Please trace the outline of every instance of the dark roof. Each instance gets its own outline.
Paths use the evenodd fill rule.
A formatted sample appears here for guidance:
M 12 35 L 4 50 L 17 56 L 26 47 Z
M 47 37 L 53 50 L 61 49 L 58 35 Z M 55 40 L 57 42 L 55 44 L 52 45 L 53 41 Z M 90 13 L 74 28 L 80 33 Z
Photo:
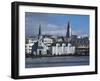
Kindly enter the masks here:
M 36 42 L 32 47 L 32 51 L 36 51 L 38 47 L 38 42 Z
M 67 45 L 69 43 L 64 42 L 55 42 L 56 43 L 52 43 L 51 46 L 56 46 L 57 43 L 60 44 L 61 47 L 63 43 L 65 43 Z
M 43 47 L 42 46 L 38 46 L 37 50 L 38 49 L 43 49 Z
M 38 46 L 38 42 L 37 42 L 32 46 L 32 50 L 35 51 L 38 49 L 43 49 L 43 47 L 42 46 Z

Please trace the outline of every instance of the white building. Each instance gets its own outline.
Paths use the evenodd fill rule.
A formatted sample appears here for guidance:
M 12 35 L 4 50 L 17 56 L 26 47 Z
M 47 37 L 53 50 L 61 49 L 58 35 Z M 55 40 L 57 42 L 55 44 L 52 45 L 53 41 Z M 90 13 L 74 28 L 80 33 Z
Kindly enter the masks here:
M 57 42 L 55 46 L 52 46 L 52 55 L 63 55 L 74 54 L 75 52 L 75 48 L 76 47 L 72 46 L 70 45 L 72 44 L 68 43 L 67 47 L 65 43 L 62 43 L 61 45 L 58 43 Z
M 41 32 L 41 25 L 39 25 L 39 32 L 37 36 L 39 38 L 35 41 L 30 40 L 32 39 L 28 40 L 28 43 L 25 45 L 26 53 L 36 55 L 43 55 L 47 54 L 58 55 L 65 55 L 74 54 L 75 52 L 75 46 L 71 46 L 71 44 L 65 41 L 60 37 L 61 38 L 57 38 L 57 36 L 49 37 L 43 37 L 42 33 Z M 70 39 L 71 37 L 71 29 L 70 22 L 68 22 L 67 32 L 66 35 L 66 39 Z M 54 39 L 58 40 L 56 41 L 61 43 L 54 43 L 56 44 L 54 45 L 53 46 L 54 40 L 53 39 Z M 65 44 L 68 43 L 67 45 Z M 64 43 L 65 42 L 67 43 Z
M 29 44 L 25 44 L 25 50 L 26 54 L 31 54 L 33 43 L 27 43 Z
M 48 46 L 46 46 L 42 40 L 38 40 L 38 46 L 36 51 L 39 56 L 40 54 L 43 55 L 47 54 Z
M 48 46 L 49 46 L 53 43 L 53 39 L 48 37 L 44 37 L 46 38 L 43 38 L 43 43 Z
M 37 40 L 33 40 L 30 38 L 28 39 L 27 40 L 27 44 L 25 44 L 25 53 L 27 54 L 31 54 L 32 50 L 32 46 L 33 46 L 36 41 L 37 43 Z

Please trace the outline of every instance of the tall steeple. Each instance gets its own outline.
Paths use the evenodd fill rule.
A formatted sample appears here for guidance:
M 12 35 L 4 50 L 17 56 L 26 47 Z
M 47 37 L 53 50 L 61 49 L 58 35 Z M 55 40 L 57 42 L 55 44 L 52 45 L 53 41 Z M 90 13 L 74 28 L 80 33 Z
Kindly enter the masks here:
M 41 25 L 39 25 L 39 29 L 38 38 L 39 39 L 41 35 Z
M 67 30 L 66 37 L 69 38 L 70 38 L 72 33 L 71 30 L 71 26 L 69 21 L 68 20 Z

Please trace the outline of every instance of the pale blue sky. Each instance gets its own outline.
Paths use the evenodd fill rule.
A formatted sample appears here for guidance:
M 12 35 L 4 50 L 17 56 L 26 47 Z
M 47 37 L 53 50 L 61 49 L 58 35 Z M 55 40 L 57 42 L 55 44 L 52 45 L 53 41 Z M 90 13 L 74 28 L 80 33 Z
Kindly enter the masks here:
M 65 36 L 66 34 L 67 29 L 67 25 L 68 21 L 70 21 L 72 29 L 72 34 L 81 35 L 89 35 L 89 16 L 87 15 L 76 15 L 72 14 L 74 15 L 68 14 L 61 14 L 45 13 L 37 13 L 29 12 L 25 12 L 25 35 L 27 36 L 36 35 L 38 34 L 39 24 L 41 24 L 42 34 L 58 35 Z

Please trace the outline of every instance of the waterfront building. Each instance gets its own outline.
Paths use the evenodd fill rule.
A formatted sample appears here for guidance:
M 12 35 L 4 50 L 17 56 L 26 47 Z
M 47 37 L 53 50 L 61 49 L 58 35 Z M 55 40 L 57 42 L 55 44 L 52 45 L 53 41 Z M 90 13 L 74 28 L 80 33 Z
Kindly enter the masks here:
M 31 54 L 32 50 L 33 43 L 28 43 L 30 44 L 25 44 L 25 53 L 27 54 Z
M 41 33 L 41 25 L 39 25 L 39 32 L 38 37 L 38 41 L 35 43 L 34 44 L 32 47 L 32 51 L 31 54 L 36 55 L 46 55 L 47 54 L 48 46 L 47 47 L 43 41 L 43 37 Z M 47 43 L 49 41 L 44 41 Z
M 53 44 L 53 39 L 49 37 L 44 37 L 43 39 L 43 43 L 47 46 L 51 46 L 52 42 Z
M 69 42 L 68 44 L 64 43 L 57 43 L 53 45 L 52 48 L 52 55 L 66 55 L 73 54 L 71 55 L 75 54 L 75 46 L 71 46 L 71 44 Z
M 89 38 L 87 37 L 78 38 L 77 35 L 72 35 L 72 31 L 70 22 L 68 21 L 66 32 L 66 36 L 62 36 L 48 35 L 42 35 L 41 29 L 41 25 L 39 25 L 39 31 L 37 37 L 37 39 L 32 38 L 28 38 L 28 39 L 25 44 L 25 52 L 26 54 L 37 55 L 67 55 L 71 54 L 72 55 L 76 54 L 76 53 L 81 55 L 81 54 L 85 53 L 84 54 L 86 53 L 89 54 Z
M 25 45 L 25 53 L 27 54 L 31 54 L 32 50 L 32 46 L 33 46 L 36 41 L 37 43 L 37 40 L 33 40 L 32 38 L 28 38 Z

